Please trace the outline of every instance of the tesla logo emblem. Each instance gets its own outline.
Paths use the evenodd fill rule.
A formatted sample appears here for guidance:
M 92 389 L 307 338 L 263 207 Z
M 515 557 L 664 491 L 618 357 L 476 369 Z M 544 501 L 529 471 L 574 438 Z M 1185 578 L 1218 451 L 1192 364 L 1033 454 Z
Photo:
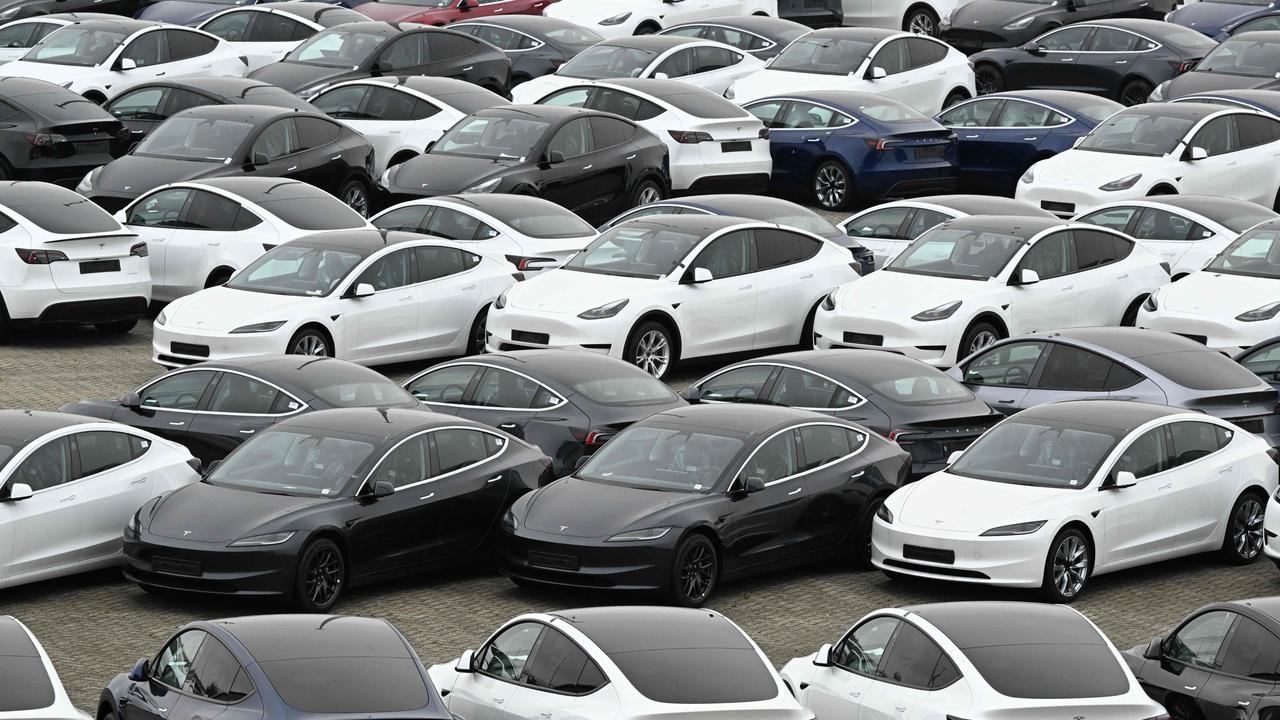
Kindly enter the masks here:
M 131 186 L 124 186 L 122 190 L 127 191 L 131 189 Z
M 99 242 L 101 243 L 98 243 L 99 248 L 101 249 L 105 248 L 105 243 L 103 242 Z
M 568 529 L 568 526 L 560 526 L 559 530 L 561 531 L 559 532 L 563 532 Z
M 943 521 L 939 519 L 937 520 L 935 520 L 935 525 L 939 525 L 943 523 Z
M 423 188 L 427 188 L 429 185 L 429 183 L 421 183 L 420 187 Z
M 189 530 L 184 530 L 183 533 L 184 537 L 189 535 L 193 532 Z

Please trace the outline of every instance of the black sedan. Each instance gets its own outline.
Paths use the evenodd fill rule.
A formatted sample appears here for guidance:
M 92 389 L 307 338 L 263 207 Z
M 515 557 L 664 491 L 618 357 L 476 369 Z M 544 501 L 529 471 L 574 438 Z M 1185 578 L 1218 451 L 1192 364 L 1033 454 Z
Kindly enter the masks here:
M 494 426 L 536 445 L 553 458 L 555 475 L 571 474 L 583 456 L 589 456 L 618 432 L 654 413 L 686 405 L 666 385 L 629 362 L 598 353 L 566 350 L 532 350 L 494 353 L 431 367 L 403 384 L 412 395 L 436 412 L 455 415 Z
M 35 180 L 71 185 L 85 173 L 122 155 L 128 147 L 128 134 L 121 123 L 92 102 L 67 89 L 45 81 L 22 77 L 0 77 L 0 180 Z
M 732 46 L 763 60 L 770 60 L 792 41 L 810 32 L 811 28 L 796 21 L 774 17 L 749 15 L 751 16 L 730 16 L 711 18 L 675 25 L 665 29 L 658 34 L 711 40 Z M 839 26 L 839 22 L 822 27 Z
M 963 52 L 974 53 L 985 49 L 1018 47 L 1056 28 L 1087 22 L 1115 18 L 1143 18 L 1157 21 L 1177 4 L 1176 0 L 976 0 L 963 3 L 940 23 L 940 37 Z M 1088 37 L 1088 30 L 1077 34 Z
M 945 468 L 949 454 L 963 449 L 1003 417 L 967 388 L 929 365 L 908 357 L 879 350 L 850 350 L 806 351 L 773 355 L 733 364 L 688 386 L 684 397 L 691 402 L 712 403 L 762 403 L 815 411 L 858 423 L 896 442 L 912 455 L 911 475 L 920 476 Z
M 360 407 L 417 407 L 415 399 L 383 375 L 362 366 L 334 358 L 287 355 L 201 363 L 163 374 L 135 391 L 112 400 L 84 400 L 64 406 L 60 411 L 112 420 L 146 430 L 184 445 L 206 465 L 216 462 L 258 432 L 302 413 L 326 409 Z
M 979 94 L 1036 88 L 1074 90 L 1108 97 L 1128 106 L 1145 102 L 1154 88 L 1191 68 L 1217 45 L 1202 34 L 1180 26 L 1154 20 L 1118 19 L 1075 25 L 1053 30 L 1021 46 L 983 51 L 971 56 Z
M 1213 49 L 1191 70 L 1157 86 L 1150 96 L 1151 102 L 1166 101 L 1213 91 L 1250 89 L 1280 91 L 1280 30 L 1243 33 L 1228 39 Z
M 871 521 L 882 498 L 907 481 L 911 459 L 899 446 L 855 424 L 825 415 L 782 407 L 706 405 L 658 413 L 620 433 L 574 473 L 516 501 L 503 519 L 499 546 L 502 572 L 517 582 L 591 588 L 661 592 L 673 604 L 696 606 L 706 602 L 719 582 L 828 557 L 846 557 L 861 565 L 869 561 Z
M 520 105 L 483 110 L 459 121 L 423 154 L 386 170 L 378 185 L 389 194 L 388 205 L 419 198 L 470 192 L 501 192 L 539 196 L 574 211 L 590 222 L 599 223 L 628 208 L 662 199 L 668 193 L 667 150 L 663 142 L 640 126 L 611 114 L 584 109 L 541 105 Z
M 139 0 L 2 0 L 0 4 L 0 22 L 7 22 L 11 20 L 56 14 L 65 14 L 78 13 L 84 15 L 95 16 L 101 14 L 132 16 L 140 4 Z
M 493 45 L 503 51 L 512 62 L 510 83 L 512 87 L 534 78 L 553 73 L 563 64 L 588 47 L 605 39 L 589 29 L 561 19 L 542 16 L 520 14 L 487 17 L 451 24 L 448 29 L 471 35 Z
M 314 615 L 263 615 L 186 623 L 177 630 L 154 657 L 140 659 L 129 673 L 116 675 L 101 693 L 96 716 L 99 720 L 198 720 L 222 715 L 239 720 L 305 720 L 322 716 L 381 720 L 386 719 L 447 720 L 451 718 L 422 663 L 404 636 L 387 621 L 374 618 Z
M 303 111 L 317 112 L 308 102 L 289 92 L 270 84 L 245 78 L 205 76 L 146 83 L 134 87 L 109 101 L 103 107 L 129 130 L 133 141 L 139 141 L 157 125 L 176 113 L 189 108 L 211 105 L 263 105 Z
M 500 50 L 467 34 L 411 23 L 370 22 L 349 23 L 317 33 L 286 55 L 284 59 L 252 71 L 248 77 L 276 85 L 307 99 L 337 82 L 386 75 L 424 75 L 456 78 L 474 83 L 504 97 L 508 96 L 511 62 Z
M 147 135 L 131 153 L 87 174 L 75 190 L 113 213 L 141 195 L 164 184 L 197 179 L 234 176 L 280 177 L 308 182 L 334 195 L 363 215 L 367 214 L 374 148 L 362 135 L 319 113 L 256 105 L 213 105 L 188 109 L 168 118 Z
M 538 487 L 552 463 L 536 447 L 487 426 L 451 416 L 412 409 L 360 408 L 319 411 L 283 421 L 259 433 L 210 470 L 202 481 L 144 503 L 124 532 L 125 576 L 143 587 L 213 594 L 278 598 L 305 612 L 322 612 L 333 606 L 346 587 L 414 573 L 472 557 L 488 548 L 500 518 L 514 499 Z

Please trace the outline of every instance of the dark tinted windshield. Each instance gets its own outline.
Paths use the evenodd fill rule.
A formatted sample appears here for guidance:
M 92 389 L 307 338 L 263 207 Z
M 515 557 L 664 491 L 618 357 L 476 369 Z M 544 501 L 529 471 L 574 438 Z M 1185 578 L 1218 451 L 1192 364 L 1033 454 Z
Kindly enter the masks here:
M 1160 110 L 1145 110 L 1137 109 L 1118 113 L 1096 127 L 1078 146 L 1080 150 L 1147 156 L 1161 156 L 1171 152 L 1196 123 L 1193 119 L 1161 115 Z
M 685 704 L 740 703 L 769 700 L 777 696 L 777 686 L 772 674 L 754 650 L 749 648 L 682 648 L 678 649 L 644 650 L 611 653 L 609 657 L 642 695 L 655 702 Z
M 587 48 L 561 67 L 555 74 L 566 77 L 588 79 L 621 78 L 637 78 L 659 54 L 655 52 L 636 48 L 613 45 L 596 45 Z
M 232 158 L 254 128 L 252 123 L 232 120 L 206 118 L 194 115 L 180 115 L 164 121 L 141 141 L 133 154 L 214 163 L 223 163 Z
M 474 92 L 460 92 L 439 96 L 440 101 L 463 113 L 469 114 L 500 105 L 508 105 L 507 101 L 491 92 L 481 89 Z
M 1260 228 L 1240 236 L 1206 266 L 1207 271 L 1229 274 L 1270 278 L 1280 278 L 1280 230 Z
M 294 241 L 273 248 L 236 275 L 225 285 L 229 288 L 274 294 L 323 297 L 334 291 L 338 285 L 367 255 L 363 251 L 327 246 L 315 246 Z
M 1067 699 L 1117 696 L 1129 691 L 1129 682 L 1110 648 L 1101 644 L 1036 644 L 991 646 L 967 648 L 963 652 L 993 689 L 1009 697 L 1035 699 Z
M 552 41 L 572 46 L 589 46 L 604 41 L 603 37 L 588 29 L 571 25 L 545 31 L 544 36 Z
M 1025 242 L 1022 237 L 976 228 L 960 228 L 938 227 L 924 233 L 885 267 L 888 271 L 982 280 L 994 277 L 1001 272 Z
M 124 232 L 119 223 L 109 214 L 93 202 L 83 198 L 67 200 L 63 197 L 63 201 L 43 202 L 9 206 L 15 213 L 19 214 L 40 228 L 52 233 L 64 234 L 95 233 L 117 231 Z
M 384 42 L 385 36 L 378 34 L 332 29 L 318 33 L 290 52 L 285 59 L 292 61 L 328 67 L 358 67 Z
M 360 714 L 406 712 L 423 708 L 429 704 L 429 694 L 420 672 L 412 659 L 376 657 L 322 657 L 267 661 L 259 664 L 272 686 L 286 703 L 302 712 Z
M 582 252 L 574 256 L 564 267 L 569 270 L 632 277 L 659 278 L 673 271 L 677 266 L 702 239 L 702 235 L 685 232 L 660 225 L 656 221 L 624 223 L 605 232 Z
M 1187 51 L 1206 53 L 1218 44 L 1215 40 L 1195 30 L 1171 23 L 1166 23 L 1160 30 L 1161 35 L 1159 39 Z M 1270 0 L 1260 0 L 1259 4 L 1267 4 Z M 1229 0 L 1234 3 L 1238 0 Z M 1216 0 L 1204 0 L 1212 2 Z
M 32 48 L 22 59 L 24 61 L 89 67 L 101 65 L 128 36 L 122 32 L 83 27 L 69 26 L 53 32 Z
M 1120 438 L 1101 429 L 1053 425 L 1044 421 L 1015 419 L 1005 421 L 985 433 L 966 450 L 959 460 L 948 468 L 949 473 L 996 482 L 1066 489 L 1078 489 L 1087 486 L 1103 461 Z
M 1280 43 L 1249 39 L 1248 33 L 1243 36 L 1227 40 L 1208 53 L 1195 67 L 1195 72 L 1210 72 L 1244 76 L 1273 78 L 1280 69 Z
M 814 37 L 803 37 L 791 43 L 768 65 L 768 69 L 796 72 L 835 75 L 846 75 L 857 70 L 873 47 L 872 43 L 855 40 Z
M 1141 356 L 1138 361 L 1182 386 L 1196 390 L 1223 390 L 1259 387 L 1259 378 L 1251 372 L 1223 355 L 1215 352 L 1188 351 Z
M 430 154 L 462 155 L 481 158 L 525 160 L 532 154 L 533 150 L 551 125 L 547 122 L 522 116 L 506 115 L 482 115 L 465 118 L 444 134 L 430 150 Z
M 354 477 L 354 473 L 375 450 L 375 446 L 364 440 L 281 430 L 260 433 L 232 453 L 203 480 L 212 485 L 263 493 L 315 497 L 337 497 Z
M 335 198 L 330 197 L 296 198 L 285 200 L 260 202 L 259 205 L 285 222 L 299 229 L 310 230 L 349 229 L 363 227 L 366 220 L 348 206 Z
M 26 711 L 49 707 L 55 700 L 54 691 L 40 657 L 31 657 L 0 656 L 0 712 L 13 712 Z

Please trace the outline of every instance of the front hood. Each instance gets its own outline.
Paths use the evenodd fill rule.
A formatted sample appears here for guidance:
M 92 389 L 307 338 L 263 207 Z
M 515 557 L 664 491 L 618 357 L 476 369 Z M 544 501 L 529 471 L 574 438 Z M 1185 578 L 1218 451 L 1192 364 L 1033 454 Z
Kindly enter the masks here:
M 224 10 L 229 8 L 225 5 L 196 2 L 187 2 L 183 0 L 166 0 L 146 7 L 136 16 L 141 20 L 187 25 L 195 25 Z
M 699 497 L 684 493 L 637 489 L 587 481 L 572 477 L 566 477 L 549 484 L 535 493 L 525 505 L 525 515 L 521 520 L 522 527 L 537 532 L 552 533 L 572 537 L 606 538 L 628 529 L 641 529 L 663 525 L 660 517 L 665 511 Z M 583 508 L 591 508 L 590 512 L 583 512 Z
M 508 173 L 523 162 L 517 159 L 497 161 L 483 158 L 428 153 L 412 159 L 400 165 L 391 178 L 392 191 L 413 194 L 445 195 L 459 193 L 477 184 Z
M 1157 298 L 1160 309 L 1183 313 L 1218 317 L 1225 320 L 1276 301 L 1280 299 L 1280 280 L 1202 271 L 1193 273 L 1176 283 L 1172 283 Z
M 87 74 L 100 72 L 99 68 L 94 68 L 79 66 L 31 62 L 16 60 L 12 62 L 0 64 L 0 76 L 15 76 L 36 78 L 52 83 L 60 85 L 69 81 L 79 80 Z
M 222 163 L 204 162 L 151 157 L 138 155 L 127 155 L 113 161 L 105 166 L 95 179 L 91 193 L 98 192 L 118 193 L 136 196 L 151 189 L 166 184 L 225 174 L 228 166 Z
M 889 271 L 877 271 L 845 286 L 838 295 L 838 309 L 859 314 L 910 316 L 956 300 L 964 302 L 955 315 L 966 314 L 965 305 L 981 302 L 980 294 L 986 291 L 996 291 L 1003 286 L 992 280 L 970 280 L 921 275 Z
M 1244 17 L 1257 13 L 1265 8 L 1250 5 L 1214 2 L 1195 2 L 1175 10 L 1169 17 L 1168 21 L 1208 34 L 1215 34 L 1221 27 Z
M 1123 178 L 1138 172 L 1151 163 L 1161 161 L 1162 158 L 1072 149 L 1036 163 L 1033 167 L 1036 183 L 1042 183 L 1084 186 L 1095 189 L 1105 183 Z
M 760 98 L 779 94 L 802 93 L 808 91 L 838 89 L 860 89 L 863 82 L 860 76 L 832 75 L 775 70 L 764 68 L 744 77 L 733 84 L 733 101 L 739 104 Z
M 259 493 L 219 487 L 199 482 L 184 487 L 162 498 L 144 528 L 155 536 L 198 542 L 230 542 L 248 536 L 285 527 L 288 514 L 333 501 L 333 498 L 307 498 Z
M 1022 19 L 1056 9 L 1056 7 L 1022 2 L 1011 2 L 999 0 L 976 0 L 961 6 L 954 14 L 951 25 L 956 29 L 980 28 L 986 30 L 998 30 L 1011 23 Z
M 332 83 L 356 77 L 354 67 L 329 67 L 289 61 L 280 61 L 262 67 L 250 73 L 249 78 L 268 83 L 294 93 L 324 82 Z
M 895 512 L 894 523 L 952 532 L 982 532 L 999 526 L 1049 519 L 1061 512 L 1053 506 L 1062 504 L 1062 493 L 1074 491 L 986 481 L 955 475 L 942 471 L 918 481 L 903 490 L 907 494 Z
M 452 8 L 432 8 L 375 1 L 362 3 L 359 12 L 373 20 L 392 22 L 406 21 L 412 19 L 424 20 L 437 18 L 446 20 L 452 12 Z
M 1280 81 L 1273 77 L 1255 77 L 1204 71 L 1193 71 L 1174 78 L 1167 87 L 1164 94 L 1166 101 L 1207 91 L 1249 89 L 1280 90 Z
M 202 332 L 226 332 L 246 324 L 290 319 L 299 313 L 295 306 L 323 301 L 321 298 L 272 294 L 232 289 L 224 286 L 218 286 L 200 291 L 170 304 L 166 311 L 166 327 L 179 331 L 185 329 Z
M 636 278 L 560 269 L 541 273 L 525 281 L 512 286 L 508 293 L 507 306 L 514 309 L 551 313 L 580 313 L 598 306 L 626 298 L 632 300 L 634 304 L 641 304 L 637 297 L 654 289 L 661 280 L 645 278 Z

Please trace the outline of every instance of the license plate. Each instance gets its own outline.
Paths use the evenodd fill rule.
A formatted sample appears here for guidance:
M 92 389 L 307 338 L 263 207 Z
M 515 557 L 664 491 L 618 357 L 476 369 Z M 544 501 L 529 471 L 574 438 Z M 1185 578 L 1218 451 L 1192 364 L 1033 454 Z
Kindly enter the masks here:
M 915 159 L 939 159 L 943 157 L 945 146 L 940 145 L 932 146 L 918 147 L 914 149 L 914 155 Z
M 749 152 L 751 149 L 751 141 L 731 141 L 722 143 L 722 152 L 728 153 L 735 152 Z
M 110 149 L 110 145 L 109 141 L 89 141 L 85 142 L 77 142 L 73 143 L 76 153 L 81 154 L 90 154 L 107 153 Z
M 86 274 L 116 272 L 120 270 L 119 260 L 111 260 L 87 261 L 80 263 L 80 274 Z

